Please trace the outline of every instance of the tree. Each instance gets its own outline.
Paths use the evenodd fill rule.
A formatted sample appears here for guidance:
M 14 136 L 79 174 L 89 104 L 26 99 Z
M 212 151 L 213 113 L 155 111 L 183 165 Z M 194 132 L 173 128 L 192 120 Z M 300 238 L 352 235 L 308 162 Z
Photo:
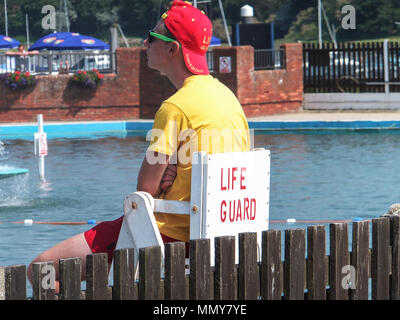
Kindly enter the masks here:
M 316 23 L 317 17 L 317 11 L 312 6 L 308 8 L 300 11 L 296 17 L 296 19 L 291 25 L 287 34 L 284 39 L 288 42 L 304 41 L 308 41 L 317 39 L 318 35 L 318 27 Z

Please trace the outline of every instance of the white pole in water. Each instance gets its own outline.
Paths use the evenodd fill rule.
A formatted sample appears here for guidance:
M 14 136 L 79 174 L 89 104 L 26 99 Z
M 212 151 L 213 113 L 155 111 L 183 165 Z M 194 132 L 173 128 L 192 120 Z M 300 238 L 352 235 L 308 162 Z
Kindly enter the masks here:
M 47 155 L 48 151 L 47 146 L 47 137 L 46 133 L 43 132 L 43 116 L 44 115 L 40 114 L 37 116 L 38 122 L 38 133 L 35 133 L 35 145 L 34 147 L 35 151 L 35 155 L 39 155 L 39 173 L 41 181 L 45 181 L 44 172 L 45 174 L 44 163 L 44 156 Z

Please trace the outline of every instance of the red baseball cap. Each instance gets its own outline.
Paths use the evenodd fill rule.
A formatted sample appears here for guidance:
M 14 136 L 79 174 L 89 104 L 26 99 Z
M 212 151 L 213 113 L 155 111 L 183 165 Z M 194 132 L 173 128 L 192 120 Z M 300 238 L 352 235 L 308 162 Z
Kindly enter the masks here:
M 169 10 L 161 16 L 167 28 L 175 37 L 177 41 L 181 44 L 185 63 L 190 72 L 194 74 L 207 75 L 209 72 L 206 57 L 206 52 L 211 41 L 212 31 L 212 26 L 211 22 L 203 12 L 191 5 L 191 3 L 186 1 L 175 0 Z

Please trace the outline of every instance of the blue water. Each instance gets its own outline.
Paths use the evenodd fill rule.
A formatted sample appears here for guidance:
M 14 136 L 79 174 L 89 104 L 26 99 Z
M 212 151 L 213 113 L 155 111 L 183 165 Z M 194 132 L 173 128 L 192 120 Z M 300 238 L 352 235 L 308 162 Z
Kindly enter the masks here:
M 0 151 L 0 164 L 30 169 L 28 174 L 0 180 L 0 266 L 19 264 L 28 265 L 33 258 L 44 250 L 73 235 L 89 229 L 92 225 L 72 226 L 58 226 L 34 224 L 30 226 L 10 223 L 27 219 L 38 221 L 85 221 L 92 219 L 99 221 L 114 219 L 122 215 L 122 202 L 127 194 L 136 190 L 137 176 L 147 145 L 144 135 L 77 139 L 49 139 L 49 153 L 45 161 L 46 185 L 40 182 L 38 171 L 38 160 L 33 153 L 33 141 L 23 140 L 3 140 Z M 360 217 L 364 219 L 376 218 L 387 211 L 390 205 L 400 201 L 400 172 L 399 168 L 400 150 L 400 132 L 387 130 L 367 131 L 272 132 L 256 134 L 254 138 L 255 147 L 263 147 L 271 150 L 270 220 L 285 220 L 292 217 L 298 220 L 339 220 Z M 307 223 L 270 223 L 270 229 L 307 228 Z

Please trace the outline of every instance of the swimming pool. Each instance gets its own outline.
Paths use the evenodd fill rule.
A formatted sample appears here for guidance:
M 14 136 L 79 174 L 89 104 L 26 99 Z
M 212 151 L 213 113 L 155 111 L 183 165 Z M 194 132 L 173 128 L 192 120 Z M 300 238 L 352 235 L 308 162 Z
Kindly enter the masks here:
M 37 159 L 33 154 L 33 141 L 17 139 L 3 141 L 5 151 L 0 158 L 0 165 L 13 165 L 30 169 L 28 174 L 0 180 L 0 265 L 27 264 L 40 252 L 68 237 L 91 228 L 89 224 L 76 226 L 35 224 L 30 226 L 12 223 L 29 219 L 36 221 L 102 221 L 116 218 L 122 214 L 122 203 L 125 196 L 136 189 L 136 179 L 147 145 L 144 135 L 129 134 L 119 137 L 85 138 L 69 139 L 57 138 L 49 140 L 49 154 L 46 158 L 45 173 L 47 184 L 40 183 Z M 284 220 L 291 218 L 298 220 L 339 220 L 356 218 L 371 219 L 385 213 L 391 204 L 399 201 L 398 183 L 400 179 L 398 160 L 400 153 L 400 132 L 394 130 L 368 131 L 307 132 L 258 132 L 255 136 L 255 147 L 264 147 L 271 150 L 270 220 Z M 271 223 L 270 228 L 285 229 L 294 227 L 307 228 L 305 223 Z

